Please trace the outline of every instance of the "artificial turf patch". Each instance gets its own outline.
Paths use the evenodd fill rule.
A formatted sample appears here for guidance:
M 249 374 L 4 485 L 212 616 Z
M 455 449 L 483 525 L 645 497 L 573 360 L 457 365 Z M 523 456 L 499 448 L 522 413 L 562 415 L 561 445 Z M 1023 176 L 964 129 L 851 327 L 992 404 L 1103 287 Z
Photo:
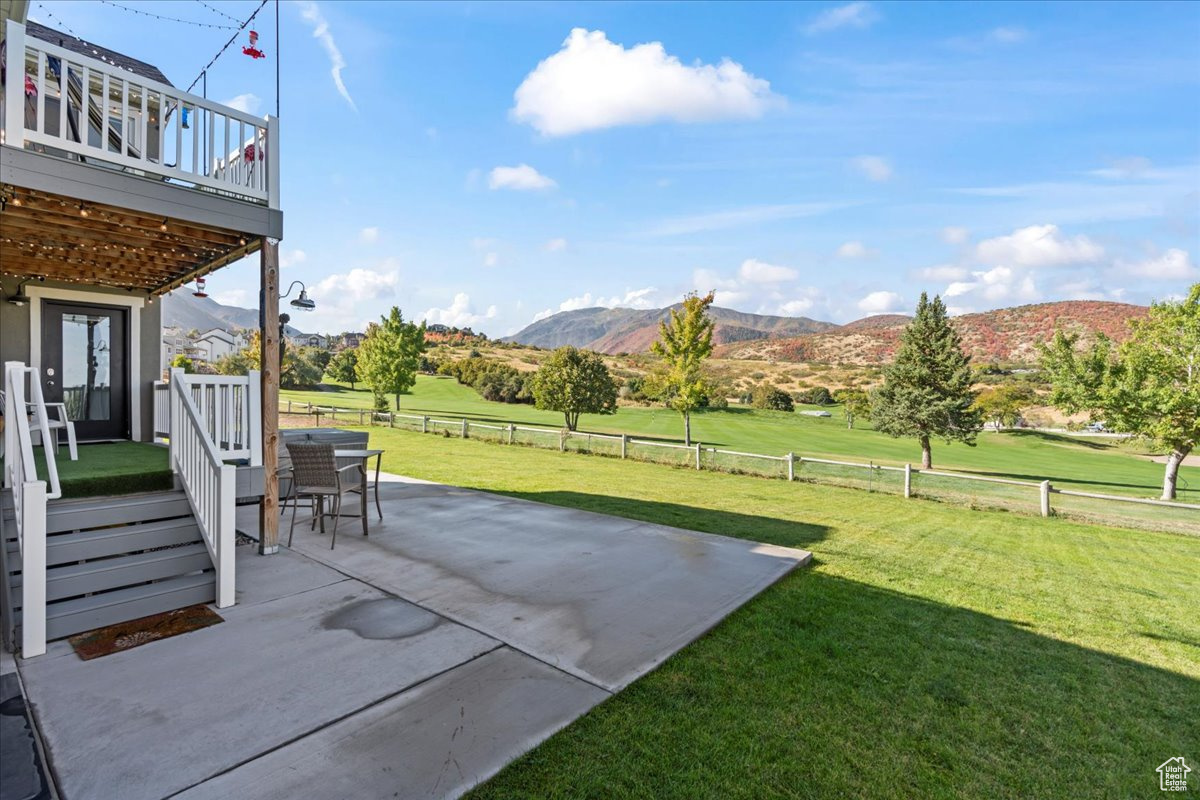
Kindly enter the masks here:
M 63 497 L 70 498 L 121 495 L 145 492 L 171 490 L 174 486 L 173 476 L 168 463 L 168 451 L 165 447 L 139 442 L 115 442 L 83 445 L 78 446 L 79 459 L 71 462 L 66 446 L 60 448 L 56 460 Z M 43 451 L 39 448 L 35 452 L 38 474 L 43 479 L 46 475 Z

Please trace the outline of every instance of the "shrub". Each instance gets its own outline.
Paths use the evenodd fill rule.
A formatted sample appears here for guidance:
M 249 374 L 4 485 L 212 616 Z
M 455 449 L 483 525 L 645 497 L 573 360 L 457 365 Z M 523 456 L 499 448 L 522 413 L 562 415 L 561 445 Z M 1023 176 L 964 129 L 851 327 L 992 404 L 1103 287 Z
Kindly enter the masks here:
M 792 398 L 789 394 L 770 384 L 761 384 L 752 392 L 751 403 L 755 408 L 761 409 L 785 411 L 790 412 L 794 410 L 794 404 Z
M 823 406 L 833 404 L 833 399 L 831 393 L 826 387 L 820 386 L 816 386 L 799 392 L 796 397 L 797 401 L 803 404 L 809 404 Z

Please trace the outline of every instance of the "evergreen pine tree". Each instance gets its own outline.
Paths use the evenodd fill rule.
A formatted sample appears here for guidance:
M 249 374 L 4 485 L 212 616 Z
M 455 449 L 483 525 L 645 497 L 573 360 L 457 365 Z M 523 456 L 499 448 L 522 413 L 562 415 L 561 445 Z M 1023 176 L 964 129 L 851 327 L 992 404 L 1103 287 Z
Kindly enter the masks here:
M 922 469 L 932 469 L 931 439 L 940 438 L 948 442 L 959 441 L 972 446 L 982 425 L 980 412 L 975 408 L 969 357 L 962 350 L 960 337 L 949 322 L 945 306 L 937 295 L 931 302 L 923 292 L 914 318 L 904 331 L 893 363 L 885 369 L 883 385 L 874 392 L 871 404 L 871 416 L 876 429 L 892 436 L 917 438 L 922 446 Z

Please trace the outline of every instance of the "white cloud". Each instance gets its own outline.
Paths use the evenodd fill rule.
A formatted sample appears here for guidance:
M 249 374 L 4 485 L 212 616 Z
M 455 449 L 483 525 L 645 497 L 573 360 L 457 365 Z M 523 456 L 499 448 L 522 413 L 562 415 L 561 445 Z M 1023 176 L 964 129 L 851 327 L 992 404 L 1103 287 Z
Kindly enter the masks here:
M 608 308 L 621 307 L 641 309 L 655 308 L 657 304 L 652 296 L 658 291 L 655 287 L 645 287 L 638 289 L 627 289 L 623 295 L 614 295 L 610 297 L 595 296 L 590 292 L 586 292 L 582 295 L 568 298 L 560 303 L 557 309 L 547 309 L 535 315 L 534 322 L 561 312 L 590 308 L 603 307 Z
M 356 105 L 345 85 L 342 76 L 342 71 L 347 65 L 329 29 L 328 24 L 316 3 L 311 0 L 302 0 L 299 4 L 302 18 L 313 27 L 313 37 L 319 41 L 328 56 L 332 78 L 339 93 L 348 104 L 357 112 Z
M 554 180 L 540 173 L 534 168 L 526 164 L 521 164 L 513 167 L 498 166 L 492 169 L 489 174 L 488 183 L 490 189 L 535 190 L 552 189 L 558 185 Z
M 1016 44 L 1025 41 L 1029 36 L 1029 32 L 1021 27 L 1011 26 L 1002 26 L 991 30 L 988 34 L 988 38 L 995 43 L 1004 44 Z
M 828 9 L 817 15 L 805 28 L 806 34 L 813 35 L 847 27 L 860 29 L 868 27 L 880 19 L 880 15 L 869 2 L 853 2 L 848 4 Z
M 857 301 L 857 308 L 864 313 L 870 315 L 896 313 L 904 313 L 904 300 L 899 294 L 889 291 L 874 291 Z
M 953 265 L 938 265 L 919 269 L 914 272 L 915 276 L 921 280 L 941 282 L 946 281 L 960 281 L 966 278 L 969 274 L 968 270 L 964 267 Z
M 964 227 L 954 226 L 947 226 L 942 229 L 941 234 L 941 238 L 945 243 L 958 245 L 966 243 L 968 241 L 970 234 L 968 229 Z
M 1191 280 L 1200 275 L 1200 271 L 1191 261 L 1189 253 L 1181 249 L 1172 248 L 1158 255 L 1136 263 L 1118 262 L 1118 268 L 1129 275 L 1154 280 Z
M 947 298 L 960 298 L 964 300 L 981 300 L 991 307 L 999 307 L 1007 304 L 1036 302 L 1042 298 L 1036 286 L 1032 271 L 1008 266 L 997 266 L 985 271 L 976 271 L 971 274 L 973 280 L 953 281 L 942 294 Z
M 242 289 L 233 289 L 215 293 L 212 295 L 212 299 L 218 303 L 225 306 L 246 307 L 250 305 L 250 294 L 248 290 Z M 257 301 L 253 304 L 257 307 Z
M 1053 266 L 1095 262 L 1104 256 L 1104 249 L 1084 235 L 1072 237 L 1064 236 L 1056 225 L 1036 225 L 1015 230 L 1012 234 L 982 241 L 974 248 L 977 258 L 984 262 L 1025 266 Z
M 1090 174 L 1101 178 L 1118 180 L 1151 176 L 1153 164 L 1150 159 L 1142 156 L 1131 156 L 1111 160 L 1109 167 L 1090 171 Z
M 871 181 L 882 182 L 889 180 L 893 175 L 893 169 L 888 160 L 880 156 L 864 155 L 853 159 L 852 164 L 855 168 Z
M 252 93 L 244 93 L 222 102 L 223 105 L 233 108 L 247 114 L 257 114 L 261 106 L 261 98 Z
M 394 295 L 399 283 L 398 271 L 392 270 L 385 272 L 364 268 L 355 268 L 346 273 L 333 274 L 326 277 L 316 284 L 310 294 L 320 307 L 321 303 L 344 303 L 348 301 L 355 303 L 376 298 Z
M 777 283 L 796 279 L 798 275 L 797 271 L 789 267 L 774 265 L 755 259 L 747 259 L 741 264 L 738 275 L 741 279 L 751 283 Z
M 285 269 L 294 266 L 304 263 L 307 259 L 307 254 L 302 249 L 293 249 L 293 250 L 281 252 L 279 260 L 280 262 L 280 267 Z
M 379 241 L 380 233 L 379 227 L 371 226 L 362 228 L 359 232 L 358 237 L 360 243 L 365 244 L 373 244 Z
M 785 316 L 793 316 L 800 315 L 810 310 L 814 304 L 814 300 L 807 298 L 802 298 L 783 303 L 779 306 L 778 313 Z
M 543 246 L 543 250 L 547 252 L 559 252 L 567 249 L 568 243 L 565 238 L 554 238 L 547 241 Z
M 495 318 L 498 313 L 497 306 L 491 305 L 482 313 L 476 312 L 473 308 L 468 294 L 459 292 L 455 295 L 450 305 L 446 308 L 429 308 L 422 317 L 428 324 L 442 324 L 454 327 L 471 327 Z
M 499 261 L 499 257 L 497 253 L 493 251 L 489 251 L 484 255 L 483 266 L 488 267 L 494 267 L 498 265 Z
M 786 316 L 807 316 L 818 304 L 827 308 L 828 304 L 828 297 L 823 291 L 815 287 L 801 287 L 797 289 L 790 289 L 787 294 L 791 298 L 777 305 L 774 313 Z
M 574 28 L 564 42 L 562 49 L 539 63 L 517 88 L 511 116 L 548 136 L 562 136 L 623 125 L 647 124 L 665 120 L 688 123 L 727 119 L 757 118 L 778 100 L 767 81 L 751 75 L 741 65 L 726 58 L 716 65 L 706 64 L 685 65 L 676 57 L 668 54 L 661 42 L 640 44 L 628 49 L 607 39 L 605 32 Z
M 705 214 L 664 219 L 645 233 L 651 236 L 668 236 L 690 234 L 705 231 L 720 230 L 782 220 L 813 216 L 848 207 L 849 203 L 809 203 L 801 204 L 762 205 Z
M 836 257 L 844 259 L 861 259 L 873 257 L 879 253 L 877 251 L 866 247 L 862 242 L 856 241 L 847 241 L 837 248 Z

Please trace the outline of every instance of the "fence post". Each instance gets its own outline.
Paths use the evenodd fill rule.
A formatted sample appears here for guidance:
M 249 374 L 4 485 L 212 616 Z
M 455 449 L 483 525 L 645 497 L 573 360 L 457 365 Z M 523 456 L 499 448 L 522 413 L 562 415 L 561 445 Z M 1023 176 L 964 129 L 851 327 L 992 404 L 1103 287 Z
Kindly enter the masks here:
M 1041 516 L 1045 517 L 1049 517 L 1051 513 L 1050 496 L 1051 488 L 1051 484 L 1049 480 L 1043 480 L 1040 485 L 1040 506 Z
M 394 428 L 394 412 L 388 412 L 388 416 L 389 428 Z
M 621 459 L 625 459 L 627 457 L 628 435 L 623 433 L 621 436 L 621 444 L 620 455 Z
M 868 491 L 873 493 L 873 485 L 875 469 L 873 461 L 868 461 Z
M 508 427 L 508 444 L 511 445 L 513 444 L 515 435 L 515 424 L 510 423 Z
M 701 455 L 702 451 L 701 447 L 701 443 L 697 442 L 695 449 L 695 466 L 696 470 L 701 470 Z
M 292 413 L 292 402 L 290 399 L 286 401 L 287 403 L 287 413 L 290 414 Z
M 468 439 L 468 420 L 465 418 L 463 418 L 462 423 L 462 439 Z
M 911 463 L 906 463 L 904 470 L 904 484 L 903 495 L 906 499 L 911 497 L 911 482 L 912 474 Z
M 363 424 L 363 417 L 364 411 L 360 409 L 359 412 L 359 425 L 362 426 Z
M 793 451 L 787 454 L 787 479 L 789 482 L 795 480 L 795 461 L 796 457 Z
M 560 452 L 565 452 L 565 448 L 567 437 L 569 436 L 569 432 L 564 428 L 560 433 Z
M 429 416 L 422 416 L 422 422 L 421 433 L 428 433 L 428 428 Z

